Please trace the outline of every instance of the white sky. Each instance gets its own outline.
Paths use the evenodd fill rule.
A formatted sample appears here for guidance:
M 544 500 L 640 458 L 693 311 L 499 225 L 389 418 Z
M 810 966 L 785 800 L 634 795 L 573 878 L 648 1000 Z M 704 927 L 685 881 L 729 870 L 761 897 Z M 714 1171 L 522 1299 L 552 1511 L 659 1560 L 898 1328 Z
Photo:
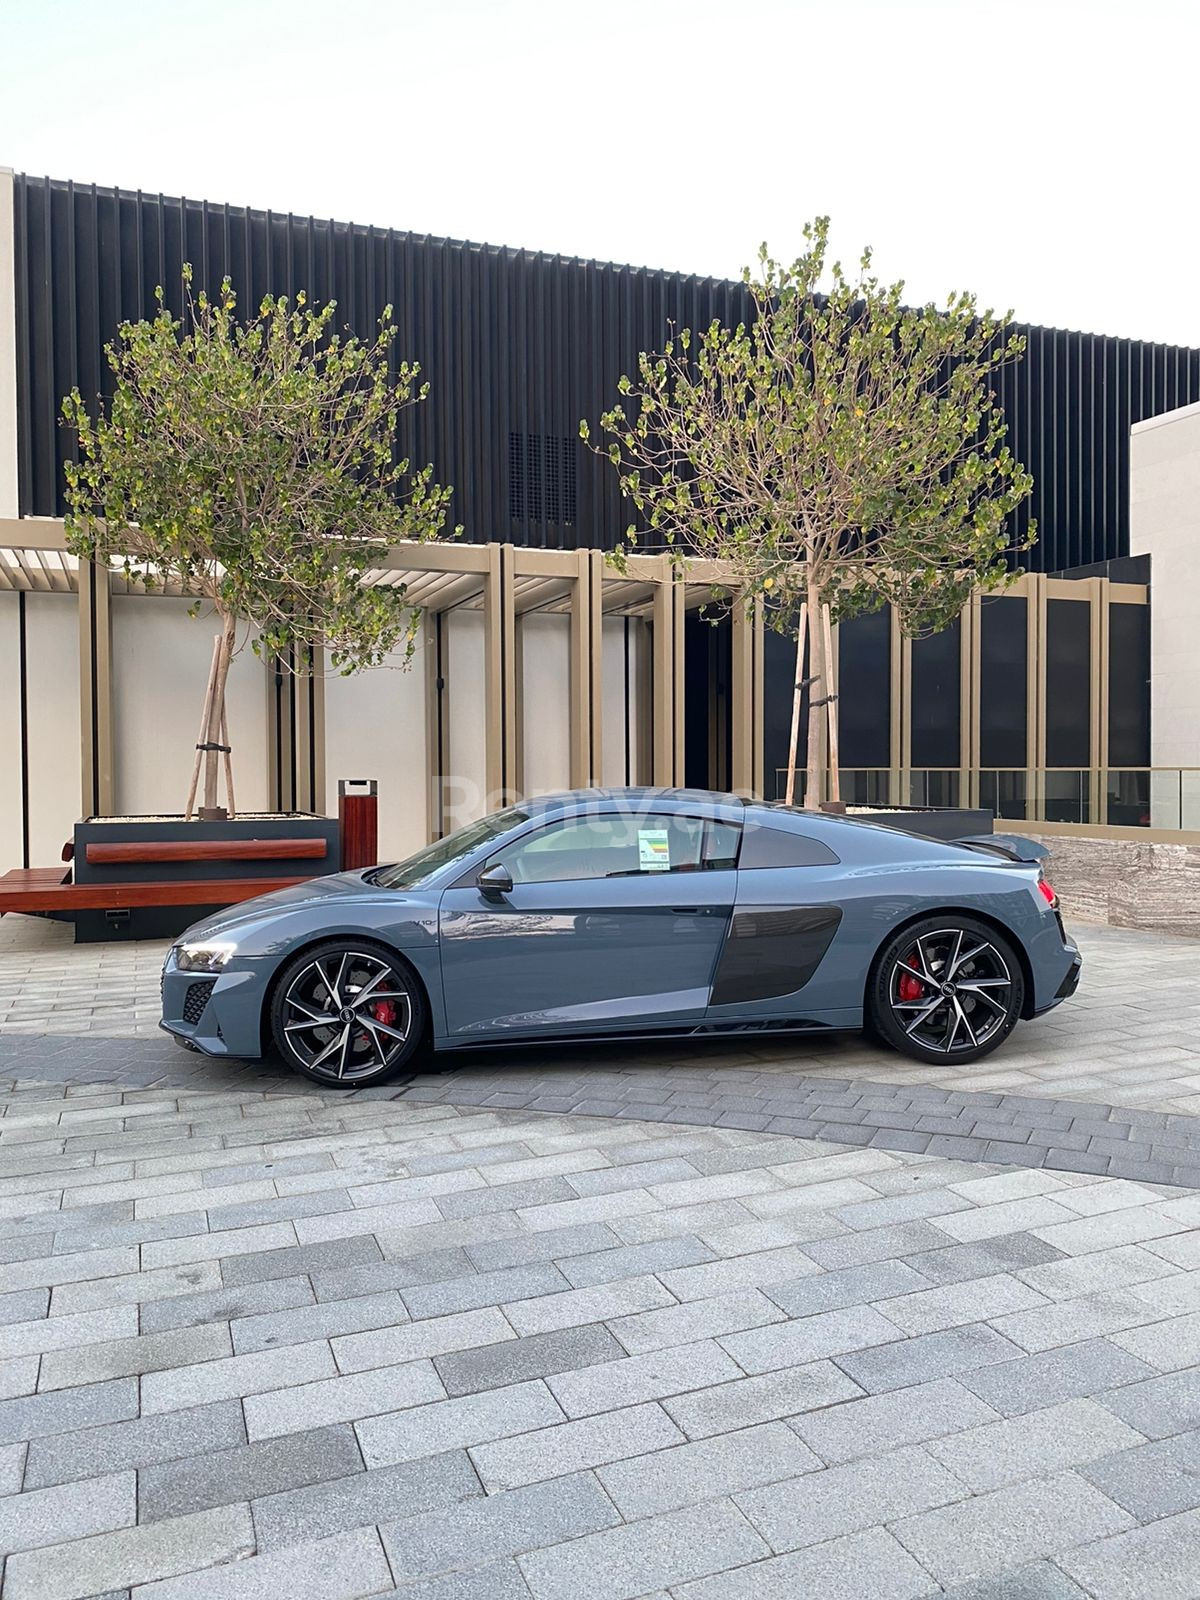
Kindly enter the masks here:
M 941 299 L 952 287 L 974 288 L 983 303 L 1035 322 L 1200 346 L 1200 182 L 1197 175 L 1200 15 L 1198 0 L 749 0 L 490 0 L 15 0 L 0 0 L 0 163 L 23 171 L 696 272 L 735 275 L 765 237 L 778 257 L 796 254 L 806 217 L 830 212 L 838 249 L 851 258 L 869 240 L 884 276 L 906 278 L 910 300 Z

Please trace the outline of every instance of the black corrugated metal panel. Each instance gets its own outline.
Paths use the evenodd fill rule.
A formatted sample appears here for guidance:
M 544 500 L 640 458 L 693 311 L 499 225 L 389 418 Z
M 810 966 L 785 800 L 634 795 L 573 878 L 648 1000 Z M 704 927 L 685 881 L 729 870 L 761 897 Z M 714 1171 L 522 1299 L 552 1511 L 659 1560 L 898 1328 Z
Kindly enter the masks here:
M 149 314 L 158 283 L 178 310 L 180 265 L 192 261 L 198 286 L 214 289 L 228 272 L 245 307 L 270 292 L 338 300 L 338 321 L 367 336 L 387 303 L 394 307 L 400 355 L 419 362 L 432 387 L 429 401 L 410 415 L 403 449 L 455 489 L 453 513 L 471 539 L 557 547 L 612 547 L 629 520 L 610 468 L 576 442 L 579 418 L 595 419 L 614 401 L 619 374 L 633 370 L 639 350 L 660 348 L 669 322 L 694 327 L 745 317 L 750 305 L 742 284 L 433 238 L 335 222 L 19 176 L 15 187 L 21 514 L 61 515 L 65 434 L 58 424 L 60 399 L 76 383 L 86 396 L 108 389 L 102 351 L 121 320 Z M 999 383 L 1014 450 L 1035 477 L 1032 499 L 1014 522 L 1015 539 L 1036 516 L 1041 541 L 1021 564 L 1051 572 L 1128 554 L 1128 433 L 1132 422 L 1200 399 L 1200 351 L 1031 327 L 1025 361 Z M 550 491 L 513 482 L 513 460 L 555 477 Z M 574 494 L 559 482 L 574 457 Z

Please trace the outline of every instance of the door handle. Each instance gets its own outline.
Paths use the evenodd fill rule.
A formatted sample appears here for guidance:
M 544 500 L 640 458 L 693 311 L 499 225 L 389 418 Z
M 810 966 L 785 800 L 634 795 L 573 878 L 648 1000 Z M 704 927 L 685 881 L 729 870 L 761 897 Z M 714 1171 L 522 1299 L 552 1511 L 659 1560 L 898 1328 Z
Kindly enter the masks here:
M 708 914 L 709 908 L 705 907 L 691 906 L 676 906 L 671 908 L 672 914 L 681 915 L 693 915 L 700 916 Z

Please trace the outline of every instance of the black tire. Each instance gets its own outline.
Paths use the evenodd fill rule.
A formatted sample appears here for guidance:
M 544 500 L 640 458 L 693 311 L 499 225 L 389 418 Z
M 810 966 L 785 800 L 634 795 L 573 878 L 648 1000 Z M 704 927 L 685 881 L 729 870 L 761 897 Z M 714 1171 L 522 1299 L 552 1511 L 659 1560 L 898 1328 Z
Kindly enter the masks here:
M 271 1035 L 277 1052 L 288 1066 L 326 1087 L 363 1088 L 384 1083 L 401 1071 L 419 1049 L 428 1026 L 428 1008 L 422 985 L 402 958 L 372 940 L 334 939 L 296 956 L 282 971 L 273 991 L 270 1014 Z
M 884 946 L 873 965 L 867 985 L 865 1028 L 902 1053 L 920 1061 L 941 1064 L 966 1064 L 985 1058 L 1005 1040 L 1020 1017 L 1024 1002 L 1024 974 L 1013 942 L 990 926 L 963 913 L 929 917 L 901 931 Z

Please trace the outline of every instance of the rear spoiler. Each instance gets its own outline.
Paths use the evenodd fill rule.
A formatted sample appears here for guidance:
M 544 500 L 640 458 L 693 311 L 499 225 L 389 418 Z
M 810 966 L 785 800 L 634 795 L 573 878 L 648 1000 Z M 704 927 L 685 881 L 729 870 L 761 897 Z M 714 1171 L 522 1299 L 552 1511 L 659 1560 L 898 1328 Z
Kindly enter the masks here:
M 953 842 L 975 850 L 994 854 L 1017 863 L 1039 864 L 1046 860 L 1050 853 L 1048 847 L 1040 842 L 1020 835 L 1002 833 L 961 838 Z

